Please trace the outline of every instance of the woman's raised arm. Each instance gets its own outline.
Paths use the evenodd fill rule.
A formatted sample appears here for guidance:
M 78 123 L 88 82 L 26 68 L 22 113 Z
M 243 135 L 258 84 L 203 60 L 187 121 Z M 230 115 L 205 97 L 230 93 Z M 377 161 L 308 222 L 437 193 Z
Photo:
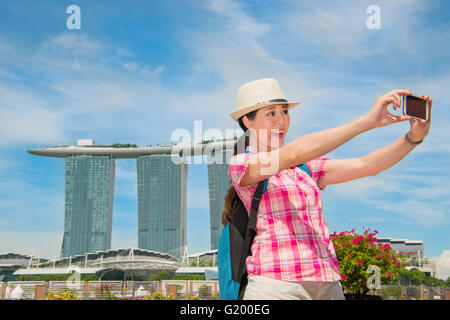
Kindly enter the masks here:
M 394 116 L 387 111 L 387 107 L 391 104 L 394 104 L 394 108 L 400 107 L 401 101 L 400 95 L 407 95 L 412 94 L 407 90 L 393 90 L 377 99 L 368 114 L 349 123 L 333 128 L 313 133 L 300 137 L 289 143 L 277 149 L 270 151 L 256 153 L 249 161 L 248 167 L 240 182 L 243 187 L 257 183 L 262 180 L 283 170 L 314 159 L 330 152 L 361 133 L 368 131 L 374 128 L 386 126 L 390 124 L 411 119 L 409 116 Z

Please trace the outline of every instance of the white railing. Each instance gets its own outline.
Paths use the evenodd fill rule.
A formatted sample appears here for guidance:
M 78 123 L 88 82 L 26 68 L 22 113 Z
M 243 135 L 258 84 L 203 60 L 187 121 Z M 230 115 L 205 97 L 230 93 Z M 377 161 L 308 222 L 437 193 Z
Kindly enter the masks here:
M 67 291 L 74 293 L 79 299 L 105 299 L 112 295 L 118 298 L 130 298 L 139 296 L 143 292 L 147 295 L 151 295 L 159 291 L 165 296 L 172 292 L 177 292 L 177 297 L 196 296 L 204 297 L 213 296 L 218 296 L 219 292 L 218 285 L 218 281 L 198 280 L 162 280 L 160 281 L 79 281 L 74 282 L 66 281 L 20 281 L 0 282 L 0 299 L 12 299 L 13 290 L 20 286 L 22 291 L 21 299 L 35 299 L 36 289 L 37 285 L 44 285 L 46 288 L 45 293 L 62 294 Z M 142 286 L 141 290 L 138 289 Z
M 7 285 L 5 295 L 5 299 L 12 299 L 12 294 L 14 290 L 20 286 L 23 292 L 21 296 L 21 299 L 33 299 L 35 298 L 36 286 L 39 285 L 45 285 L 45 281 L 12 281 L 7 283 Z

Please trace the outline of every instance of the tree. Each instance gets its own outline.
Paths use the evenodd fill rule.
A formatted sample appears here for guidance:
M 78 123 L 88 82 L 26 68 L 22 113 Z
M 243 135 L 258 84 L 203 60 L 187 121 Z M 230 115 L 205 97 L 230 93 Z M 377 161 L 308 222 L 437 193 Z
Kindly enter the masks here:
M 411 272 L 412 277 L 412 281 L 414 285 L 420 285 L 425 283 L 427 277 L 424 273 L 419 270 L 415 269 L 412 269 Z

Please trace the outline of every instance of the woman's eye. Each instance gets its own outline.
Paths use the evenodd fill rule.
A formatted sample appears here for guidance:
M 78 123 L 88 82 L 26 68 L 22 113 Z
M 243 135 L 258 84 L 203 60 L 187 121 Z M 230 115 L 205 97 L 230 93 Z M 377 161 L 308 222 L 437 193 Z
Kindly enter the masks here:
M 273 112 L 270 112 L 266 115 L 271 116 L 272 116 L 276 113 L 272 111 Z M 283 110 L 282 113 L 287 114 L 288 114 L 288 110 Z

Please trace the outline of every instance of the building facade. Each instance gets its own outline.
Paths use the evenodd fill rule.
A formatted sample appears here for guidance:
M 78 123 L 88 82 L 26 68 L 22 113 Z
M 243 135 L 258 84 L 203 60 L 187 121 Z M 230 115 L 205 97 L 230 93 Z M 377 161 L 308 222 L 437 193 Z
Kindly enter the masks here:
M 231 187 L 230 179 L 228 175 L 228 167 L 229 161 L 232 155 L 231 150 L 221 151 L 212 152 L 207 158 L 208 177 L 209 195 L 210 217 L 210 236 L 211 242 L 210 249 L 213 250 L 218 249 L 219 242 L 223 227 L 221 220 L 222 213 L 224 208 L 224 200 L 227 190 Z
M 186 194 L 187 172 L 187 163 L 178 164 L 174 162 L 171 154 L 156 154 L 154 155 L 146 155 L 137 157 L 138 208 L 138 246 L 139 248 L 168 253 L 178 258 L 182 257 L 186 244 Z
M 229 161 L 236 139 L 180 146 L 137 147 L 131 144 L 95 145 L 93 139 L 79 139 L 76 145 L 64 145 L 28 150 L 29 154 L 66 159 L 65 206 L 64 232 L 61 250 L 61 258 L 110 249 L 111 240 L 115 164 L 115 159 L 137 159 L 138 209 L 138 248 L 167 253 L 179 258 L 186 258 L 186 209 L 187 159 L 192 155 L 207 155 L 208 161 L 215 160 L 208 164 L 208 180 L 210 200 L 210 213 L 211 249 L 217 249 L 222 230 L 221 217 L 224 206 L 224 197 L 230 185 L 230 180 L 227 174 Z
M 394 251 L 401 254 L 406 254 L 408 257 L 405 262 L 406 269 L 416 269 L 423 272 L 428 276 L 432 276 L 435 277 L 437 273 L 437 267 L 435 261 L 431 258 L 427 258 L 424 254 L 424 248 L 423 241 L 419 240 L 398 239 L 388 238 L 379 238 L 376 243 L 389 244 Z
M 106 156 L 94 156 L 85 155 L 81 156 L 70 156 L 66 158 L 65 175 L 65 210 L 64 233 L 61 253 L 61 257 L 67 257 L 88 252 L 110 249 L 111 245 L 111 236 L 115 167 L 115 162 L 113 158 Z

